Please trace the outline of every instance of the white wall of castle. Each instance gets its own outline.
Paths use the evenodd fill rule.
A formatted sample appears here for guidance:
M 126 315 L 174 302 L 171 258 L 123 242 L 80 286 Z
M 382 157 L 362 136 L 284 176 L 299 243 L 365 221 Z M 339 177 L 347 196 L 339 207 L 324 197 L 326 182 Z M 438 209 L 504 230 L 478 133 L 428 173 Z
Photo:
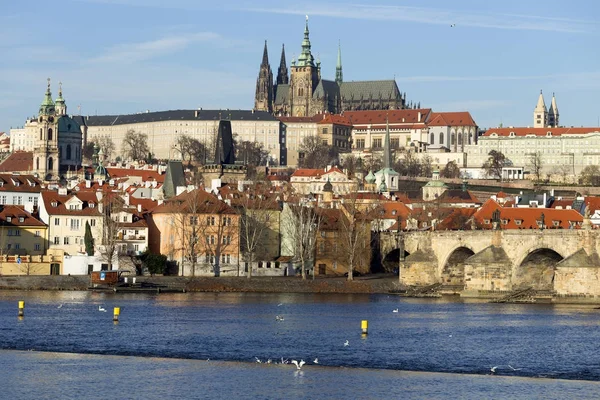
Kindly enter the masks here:
M 531 154 L 540 152 L 542 160 L 542 172 L 547 173 L 555 173 L 558 168 L 564 165 L 571 167 L 570 174 L 578 175 L 582 169 L 589 165 L 600 165 L 600 132 L 597 131 L 582 135 L 540 136 L 530 135 L 526 136 L 502 137 L 484 136 L 480 137 L 478 145 L 465 146 L 468 167 L 481 167 L 488 158 L 491 150 L 501 151 L 513 166 L 529 167 Z
M 115 152 L 112 157 L 123 156 L 123 140 L 127 132 L 131 130 L 148 135 L 148 145 L 152 154 L 159 159 L 181 159 L 181 154 L 174 146 L 178 137 L 183 134 L 187 135 L 204 143 L 209 144 L 214 141 L 218 130 L 219 120 L 169 120 L 161 121 L 107 126 L 87 126 L 88 141 L 93 141 L 102 136 L 109 136 L 115 144 Z M 251 121 L 231 120 L 232 134 L 239 140 L 244 140 L 261 143 L 274 160 L 279 160 L 280 154 L 280 136 L 279 121 Z

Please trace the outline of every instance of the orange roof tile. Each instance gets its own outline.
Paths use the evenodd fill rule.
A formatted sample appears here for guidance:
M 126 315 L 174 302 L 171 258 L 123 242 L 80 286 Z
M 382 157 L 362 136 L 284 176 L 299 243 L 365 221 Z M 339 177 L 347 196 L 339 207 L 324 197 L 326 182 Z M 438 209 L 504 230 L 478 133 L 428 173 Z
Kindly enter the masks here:
M 510 208 L 502 207 L 491 198 L 476 212 L 475 217 L 477 223 L 481 228 L 488 229 L 492 229 L 492 214 L 496 209 L 500 210 L 501 229 L 539 229 L 538 221 L 541 221 L 541 215 L 544 215 L 544 224 L 546 229 L 569 229 L 573 222 L 575 228 L 579 228 L 583 220 L 583 216 L 574 210 L 570 210 L 546 208 Z
M 160 183 L 164 183 L 165 176 L 153 170 L 138 169 L 128 168 L 116 168 L 108 167 L 107 170 L 111 178 L 132 177 L 140 177 L 142 181 L 156 181 Z
M 33 168 L 33 152 L 16 151 L 18 152 L 14 152 L 3 161 L 0 165 L 0 172 L 30 172 Z
M 23 208 L 24 207 L 13 205 L 5 205 L 0 207 L 0 219 L 2 226 L 45 226 L 45 224 Z M 23 222 L 21 222 L 20 218 L 23 218 Z M 9 222 L 7 218 L 11 218 Z
M 485 137 L 489 137 L 493 134 L 503 137 L 509 137 L 512 131 L 515 136 L 520 136 L 520 137 L 529 135 L 542 136 L 547 136 L 548 131 L 553 136 L 576 134 L 582 135 L 594 132 L 600 132 L 600 128 L 592 127 L 584 128 L 586 127 L 572 128 L 565 127 L 553 128 L 540 128 L 518 127 L 511 128 L 490 128 L 482 135 Z
M 478 126 L 475 122 L 469 112 L 466 111 L 462 112 L 432 112 L 429 119 L 427 123 L 428 126 Z

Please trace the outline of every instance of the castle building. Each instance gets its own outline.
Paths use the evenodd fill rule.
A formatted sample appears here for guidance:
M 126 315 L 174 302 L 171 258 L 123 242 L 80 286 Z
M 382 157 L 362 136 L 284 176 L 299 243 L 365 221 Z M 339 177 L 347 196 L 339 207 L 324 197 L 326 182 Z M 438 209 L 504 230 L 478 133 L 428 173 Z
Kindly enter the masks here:
M 259 111 L 267 111 L 282 116 L 305 117 L 327 112 L 337 114 L 351 110 L 376 110 L 413 108 L 406 104 L 406 95 L 400 92 L 395 80 L 365 81 L 344 82 L 341 57 L 341 47 L 338 45 L 338 52 L 335 76 L 335 80 L 327 80 L 322 78 L 320 61 L 314 59 L 311 50 L 308 22 L 307 17 L 304 33 L 301 52 L 297 60 L 292 59 L 289 80 L 285 56 L 285 48 L 283 48 L 276 81 L 273 86 L 272 75 L 268 59 L 266 42 L 260 67 L 255 98 L 255 108 Z

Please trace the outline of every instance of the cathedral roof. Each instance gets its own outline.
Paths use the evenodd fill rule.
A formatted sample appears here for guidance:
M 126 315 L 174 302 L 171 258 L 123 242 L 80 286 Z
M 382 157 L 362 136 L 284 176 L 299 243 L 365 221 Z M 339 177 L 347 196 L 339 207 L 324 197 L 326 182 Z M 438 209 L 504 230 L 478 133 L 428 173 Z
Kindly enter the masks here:
M 429 120 L 427 123 L 428 126 L 478 126 L 475 122 L 469 112 L 465 111 L 466 112 L 432 112 Z
M 381 98 L 385 100 L 392 98 L 400 101 L 401 95 L 395 80 L 377 80 L 373 81 L 353 81 L 340 83 L 340 93 L 343 100 L 360 100 L 361 98 L 367 100 L 371 98 L 374 100 Z
M 279 84 L 276 86 L 276 90 L 274 103 L 277 105 L 282 105 L 287 104 L 288 99 L 289 85 L 290 84 Z
M 195 120 L 199 121 L 208 120 L 219 120 L 223 119 L 236 120 L 245 120 L 256 121 L 260 120 L 269 121 L 276 121 L 276 118 L 270 113 L 266 111 L 238 110 L 169 110 L 134 114 L 112 115 L 87 116 L 80 119 L 86 126 L 105 126 L 157 122 L 162 121 L 185 120 Z
M 323 98 L 327 96 L 331 99 L 339 97 L 340 91 L 338 84 L 334 81 L 332 81 L 321 79 L 318 84 L 313 93 L 313 99 Z

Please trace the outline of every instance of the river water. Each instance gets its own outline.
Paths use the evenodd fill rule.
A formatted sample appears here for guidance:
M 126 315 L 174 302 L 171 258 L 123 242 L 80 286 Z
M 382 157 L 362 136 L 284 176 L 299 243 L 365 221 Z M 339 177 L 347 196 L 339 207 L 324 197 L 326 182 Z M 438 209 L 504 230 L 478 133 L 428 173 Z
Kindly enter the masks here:
M 591 306 L 490 304 L 476 301 L 465 302 L 448 299 L 411 299 L 385 295 L 251 294 L 228 293 L 126 294 L 81 292 L 1 292 L 0 297 L 0 382 L 3 398 L 22 399 L 141 398 L 145 399 L 180 398 L 328 398 L 503 399 L 600 398 L 600 311 Z M 17 301 L 25 300 L 25 318 L 17 319 Z M 306 360 L 301 371 L 291 364 L 280 364 L 282 360 Z M 121 307 L 120 323 L 112 323 L 112 307 Z M 360 327 L 363 319 L 369 320 L 369 334 L 363 338 Z M 98 311 L 100 305 L 108 312 Z

